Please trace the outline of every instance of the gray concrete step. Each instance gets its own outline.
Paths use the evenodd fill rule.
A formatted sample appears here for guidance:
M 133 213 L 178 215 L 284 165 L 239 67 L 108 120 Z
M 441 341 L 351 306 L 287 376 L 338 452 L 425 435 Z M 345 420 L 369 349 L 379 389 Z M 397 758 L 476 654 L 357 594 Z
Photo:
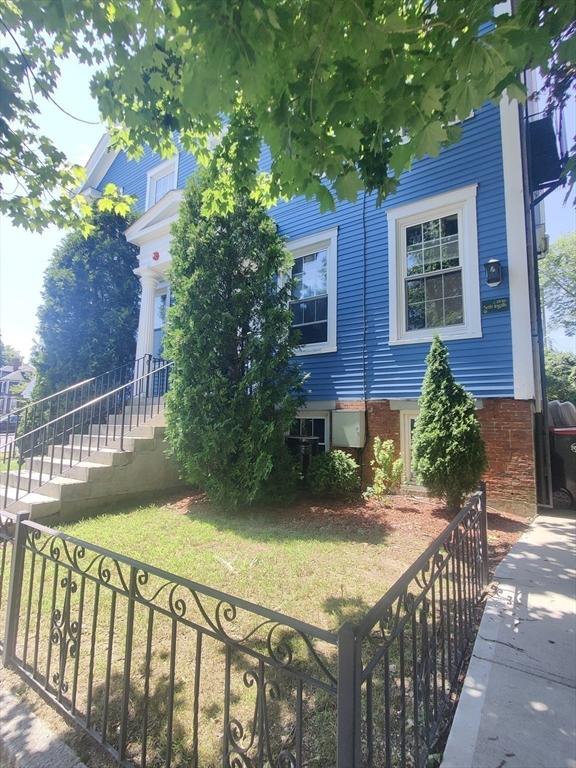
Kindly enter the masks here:
M 60 500 L 36 491 L 29 493 L 21 494 L 17 494 L 16 488 L 9 486 L 3 486 L 0 498 L 0 504 L 11 512 L 22 511 L 26 511 L 31 515 L 33 519 L 38 519 L 60 513 L 61 505 Z
M 40 494 L 58 499 L 65 498 L 79 498 L 85 495 L 87 483 L 83 480 L 59 475 L 51 478 L 48 472 L 31 471 L 24 468 L 20 471 L 4 472 L 0 473 L 0 488 L 4 489 L 7 480 L 9 487 L 19 490 L 20 497 L 29 491 L 34 492 L 41 488 Z

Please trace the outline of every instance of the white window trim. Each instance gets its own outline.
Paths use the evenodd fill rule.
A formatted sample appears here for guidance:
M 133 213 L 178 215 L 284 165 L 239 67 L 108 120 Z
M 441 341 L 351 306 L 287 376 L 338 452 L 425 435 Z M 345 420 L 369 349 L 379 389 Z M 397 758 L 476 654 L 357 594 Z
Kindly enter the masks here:
M 388 225 L 389 280 L 390 333 L 389 344 L 393 345 L 430 342 L 437 333 L 444 340 L 482 337 L 476 203 L 477 183 L 465 187 L 392 208 L 387 210 Z M 404 232 L 408 226 L 455 213 L 458 215 L 461 250 L 460 259 L 462 274 L 464 323 L 459 325 L 406 331 L 405 293 L 406 263 L 404 256 L 405 243 Z
M 160 178 L 168 174 L 171 169 L 173 173 L 173 189 L 177 188 L 179 157 L 177 152 L 174 156 L 155 166 L 147 172 L 146 202 L 145 211 L 153 206 L 154 192 L 156 181 Z
M 326 452 L 330 452 L 331 442 L 331 420 L 329 411 L 319 410 L 310 410 L 306 409 L 299 409 L 296 414 L 296 419 L 324 419 L 325 423 L 325 440 Z
M 337 348 L 337 246 L 338 226 L 289 241 L 286 245 L 287 250 L 296 258 L 324 249 L 327 251 L 327 277 L 328 309 L 327 342 L 302 345 L 294 352 L 298 356 L 336 352 Z

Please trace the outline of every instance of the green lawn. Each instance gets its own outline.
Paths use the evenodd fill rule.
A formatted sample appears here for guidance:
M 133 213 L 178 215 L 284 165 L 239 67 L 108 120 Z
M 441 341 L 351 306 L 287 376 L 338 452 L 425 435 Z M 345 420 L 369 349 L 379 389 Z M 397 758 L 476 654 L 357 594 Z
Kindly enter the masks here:
M 264 510 L 226 514 L 213 510 L 206 502 L 192 498 L 188 511 L 181 501 L 122 510 L 61 525 L 66 533 L 335 632 L 345 619 L 358 619 L 385 591 L 431 540 L 421 529 L 389 529 L 385 514 L 373 513 L 363 504 L 330 508 L 299 505 L 287 510 Z M 195 628 L 175 623 L 169 616 L 156 612 L 151 627 L 148 607 L 136 605 L 130 674 L 128 756 L 138 765 L 145 719 L 147 711 L 147 766 L 154 768 L 166 764 L 170 674 L 174 674 L 173 768 L 193 766 L 194 685 L 198 679 L 198 766 L 212 768 L 222 764 L 226 654 L 224 643 L 201 632 L 201 655 L 197 657 L 199 634 Z M 102 732 L 105 717 L 107 740 L 118 747 L 126 657 L 126 598 L 120 595 L 113 606 L 110 589 L 101 588 L 97 598 L 94 583 L 86 579 L 79 659 L 67 661 L 63 699 L 69 709 L 74 665 L 78 663 L 76 707 L 84 716 L 90 710 L 93 727 Z M 32 583 L 30 563 L 25 572 L 20 626 L 28 626 L 27 663 L 33 666 L 39 683 L 53 688 L 53 675 L 58 666 L 58 650 L 50 651 L 50 616 L 53 609 L 64 606 L 63 572 L 48 564 L 43 593 L 38 590 L 39 560 Z M 318 768 L 334 766 L 335 697 L 306 683 L 302 692 L 304 747 L 303 764 Z M 278 684 L 278 698 L 268 691 L 267 710 L 272 754 L 279 755 L 294 728 L 297 703 L 296 678 L 266 666 L 266 685 Z M 236 647 L 230 654 L 230 715 L 246 729 L 242 744 L 249 745 L 254 719 L 257 686 L 249 676 L 258 670 L 258 661 Z M 283 641 L 292 646 L 298 668 L 317 676 L 318 672 L 299 636 L 282 628 L 274 637 L 275 648 L 281 651 Z M 330 669 L 335 670 L 335 647 L 321 641 L 314 647 Z M 243 623 L 242 632 L 259 624 L 263 619 L 240 612 L 231 625 Z M 173 597 L 186 601 L 186 617 L 199 616 L 189 593 L 179 588 Z M 267 656 L 265 629 L 261 638 L 257 631 L 247 644 Z M 79 589 L 70 595 L 71 620 L 80 617 Z M 163 583 L 152 578 L 141 590 L 149 596 Z M 90 646 L 93 650 L 93 696 L 89 707 Z M 164 589 L 155 603 L 169 606 L 169 589 Z M 210 617 L 215 615 L 215 601 L 204 603 Z M 23 656 L 26 630 L 19 635 L 19 651 Z M 170 668 L 172 642 L 176 650 L 174 670 Z M 147 646 L 152 650 L 148 675 L 146 662 Z M 27 620 L 28 595 L 33 608 Z M 83 565 L 93 557 L 87 551 Z M 111 584 L 117 578 L 112 566 Z
M 229 514 L 213 510 L 207 502 L 193 500 L 188 512 L 170 504 L 145 506 L 97 516 L 60 526 L 65 532 L 215 588 L 331 630 L 336 630 L 344 620 L 356 618 L 375 602 L 418 555 L 430 539 L 416 530 L 408 537 L 390 531 L 377 519 L 360 522 L 354 506 L 349 510 L 332 516 L 330 509 L 300 506 L 292 510 L 261 510 Z

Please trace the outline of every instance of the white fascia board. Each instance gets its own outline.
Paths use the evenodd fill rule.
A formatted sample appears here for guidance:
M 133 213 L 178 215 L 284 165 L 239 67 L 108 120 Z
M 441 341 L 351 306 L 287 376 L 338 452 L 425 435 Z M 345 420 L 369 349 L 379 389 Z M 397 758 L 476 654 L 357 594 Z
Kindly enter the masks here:
M 90 187 L 97 188 L 119 153 L 119 150 L 112 150 L 110 147 L 110 135 L 107 131 L 101 138 L 85 166 L 86 178 L 79 191 L 81 192 L 85 189 Z
M 500 101 L 500 112 L 506 227 L 512 344 L 514 391 L 515 399 L 533 400 L 535 396 L 535 376 L 531 330 L 530 292 L 525 211 L 524 206 L 524 182 L 522 164 L 519 105 L 516 100 L 509 100 L 505 93 Z

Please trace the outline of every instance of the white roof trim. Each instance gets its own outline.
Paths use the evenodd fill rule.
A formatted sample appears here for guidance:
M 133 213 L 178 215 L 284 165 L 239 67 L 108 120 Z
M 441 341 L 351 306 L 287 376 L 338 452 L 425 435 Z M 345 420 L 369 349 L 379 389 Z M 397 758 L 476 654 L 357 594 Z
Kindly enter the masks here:
M 85 166 L 86 178 L 79 191 L 81 192 L 91 187 L 96 188 L 100 183 L 116 158 L 119 154 L 119 150 L 115 150 L 111 149 L 111 139 L 110 135 L 107 131 L 101 138 L 91 155 Z
M 129 242 L 139 245 L 168 231 L 172 223 L 177 219 L 180 205 L 183 195 L 183 190 L 176 189 L 169 192 L 150 208 L 125 231 L 126 238 Z

